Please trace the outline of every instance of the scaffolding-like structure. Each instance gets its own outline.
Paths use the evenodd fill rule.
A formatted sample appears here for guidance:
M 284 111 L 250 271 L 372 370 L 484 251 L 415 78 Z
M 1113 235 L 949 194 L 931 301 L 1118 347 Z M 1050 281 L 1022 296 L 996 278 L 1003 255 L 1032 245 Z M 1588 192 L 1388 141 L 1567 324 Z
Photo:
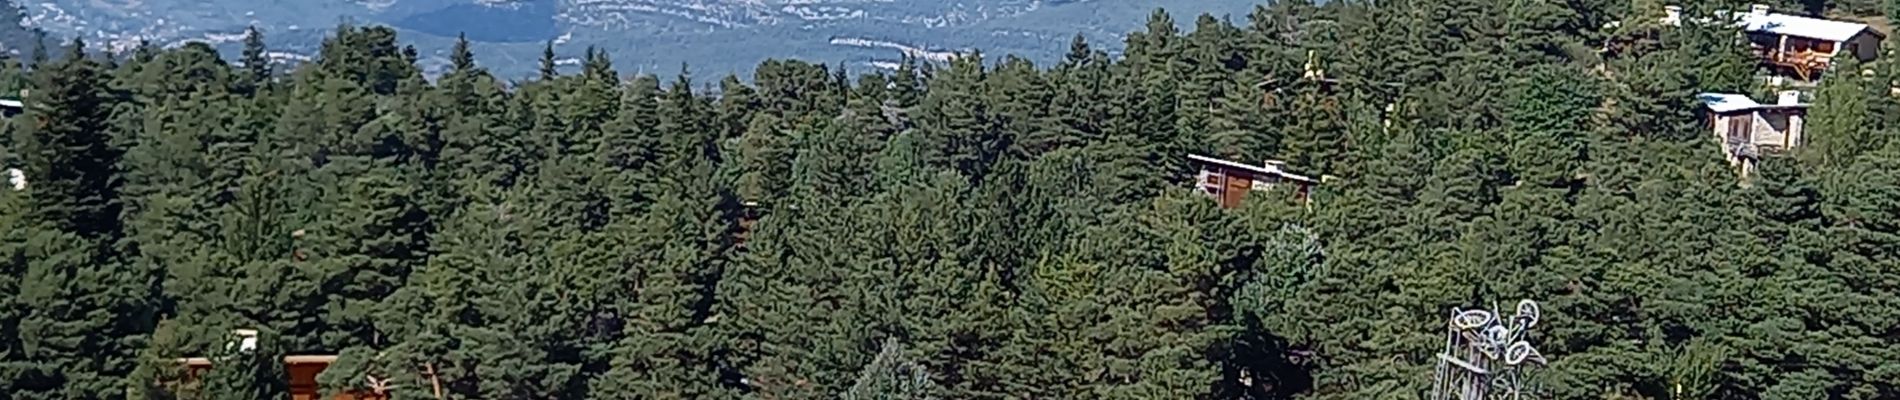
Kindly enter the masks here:
M 1439 352 L 1431 400 L 1512 400 L 1535 399 L 1539 389 L 1534 374 L 1537 369 L 1547 364 L 1547 360 L 1529 343 L 1530 329 L 1536 326 L 1542 311 L 1535 301 L 1522 300 L 1517 305 L 1514 315 L 1505 320 L 1499 312 L 1480 309 L 1469 310 L 1453 309 L 1447 327 L 1447 337 L 1444 352 Z

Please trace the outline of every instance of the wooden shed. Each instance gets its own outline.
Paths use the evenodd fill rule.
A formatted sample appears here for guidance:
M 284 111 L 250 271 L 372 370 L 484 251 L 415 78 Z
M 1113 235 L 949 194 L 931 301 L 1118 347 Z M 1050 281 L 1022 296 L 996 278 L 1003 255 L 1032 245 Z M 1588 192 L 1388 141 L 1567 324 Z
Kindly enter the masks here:
M 1197 187 L 1203 193 L 1216 199 L 1222 208 L 1234 208 L 1240 206 L 1248 194 L 1257 191 L 1263 192 L 1284 185 L 1292 185 L 1296 198 L 1303 202 L 1307 199 L 1313 186 L 1317 185 L 1318 181 L 1312 178 L 1287 172 L 1284 163 L 1276 161 L 1269 161 L 1256 165 L 1191 154 L 1187 157 L 1199 170 L 1197 177 Z

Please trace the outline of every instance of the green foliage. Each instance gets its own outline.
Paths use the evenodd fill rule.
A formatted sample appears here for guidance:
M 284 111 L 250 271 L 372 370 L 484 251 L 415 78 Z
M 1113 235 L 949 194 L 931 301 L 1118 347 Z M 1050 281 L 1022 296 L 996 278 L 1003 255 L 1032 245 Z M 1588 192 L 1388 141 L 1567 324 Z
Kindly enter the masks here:
M 1875 93 L 1877 84 L 1859 75 L 1860 64 L 1849 57 L 1840 64 L 1834 74 L 1815 90 L 1815 110 L 1810 117 L 1808 131 L 1814 133 L 1813 146 L 1803 152 L 1810 162 L 1831 167 L 1841 167 L 1847 165 L 1860 154 L 1883 148 L 1887 141 L 1878 126 L 1879 118 L 1874 112 L 1882 99 Z
M 841 397 L 847 400 L 926 400 L 936 398 L 931 395 L 936 390 L 928 372 L 920 365 L 905 359 L 902 345 L 893 339 L 887 339 L 876 357 L 864 367 L 853 384 Z
M 397 398 L 1144 399 L 1411 398 L 1427 391 L 1448 310 L 1533 298 L 1546 310 L 1533 341 L 1549 359 L 1542 398 L 1900 398 L 1894 323 L 1900 319 L 1900 155 L 1885 138 L 1896 102 L 1863 74 L 1831 73 L 1818 88 L 1804 147 L 1764 157 L 1757 172 L 1739 183 L 1697 120 L 1693 92 L 1746 90 L 1755 72 L 1720 29 L 1598 26 L 1649 17 L 1618 4 L 1474 1 L 1284 3 L 1261 6 L 1246 27 L 1202 15 L 1185 34 L 1169 14 L 1156 12 L 1117 59 L 1079 36 L 1055 66 L 973 54 L 942 64 L 907 59 L 898 70 L 850 79 L 843 68 L 776 60 L 760 64 L 751 83 L 729 76 L 706 94 L 684 72 L 668 85 L 652 74 L 623 79 L 605 51 L 587 51 L 577 72 L 562 75 L 550 46 L 541 78 L 512 84 L 492 76 L 466 41 L 449 52 L 450 69 L 431 83 L 388 28 L 339 27 L 319 59 L 288 72 L 271 69 L 256 33 L 239 66 L 223 62 L 209 46 L 148 47 L 113 63 L 86 57 L 83 48 L 20 75 L 33 85 L 26 113 L 7 121 L 6 162 L 26 173 L 27 189 L 0 192 L 0 399 L 281 398 L 284 354 L 340 354 L 319 380 L 326 392 L 379 391 Z M 1189 189 L 1191 152 L 1325 176 L 1304 202 L 1286 185 L 1250 193 L 1242 206 L 1226 210 Z M 224 353 L 219 330 L 255 326 L 270 334 L 256 353 Z M 219 366 L 194 380 L 174 360 L 210 356 Z M 1600 39 L 1617 43 L 1610 52 L 1588 52 Z

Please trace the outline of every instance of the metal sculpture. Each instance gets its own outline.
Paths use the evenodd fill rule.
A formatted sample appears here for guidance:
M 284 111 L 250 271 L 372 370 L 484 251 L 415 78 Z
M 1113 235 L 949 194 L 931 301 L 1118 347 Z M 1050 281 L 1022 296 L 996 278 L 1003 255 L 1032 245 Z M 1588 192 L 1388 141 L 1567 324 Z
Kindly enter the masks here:
M 1431 400 L 1518 400 L 1534 398 L 1539 387 L 1533 378 L 1537 369 L 1546 365 L 1547 361 L 1528 341 L 1530 331 L 1539 321 L 1541 310 L 1535 301 L 1523 300 L 1518 303 L 1514 315 L 1503 320 L 1500 313 L 1488 310 L 1463 310 L 1454 308 L 1449 319 L 1445 350 L 1439 354 Z

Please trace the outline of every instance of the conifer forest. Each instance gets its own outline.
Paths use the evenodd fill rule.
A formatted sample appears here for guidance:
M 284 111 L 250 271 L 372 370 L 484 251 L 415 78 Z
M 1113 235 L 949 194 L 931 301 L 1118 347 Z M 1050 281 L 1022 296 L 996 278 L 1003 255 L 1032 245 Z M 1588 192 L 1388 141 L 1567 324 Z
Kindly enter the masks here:
M 1697 92 L 1769 94 L 1762 69 L 1732 27 L 1712 23 L 1658 24 L 1663 2 L 1608 0 L 1281 0 L 1232 17 L 1155 14 L 1123 43 L 1072 42 L 1067 58 L 1048 66 L 997 53 L 863 71 L 792 60 L 763 62 L 748 76 L 621 74 L 608 53 L 589 51 L 579 67 L 544 59 L 538 76 L 500 78 L 484 70 L 465 41 L 445 75 L 424 76 L 390 27 L 338 25 L 316 59 L 293 67 L 269 63 L 258 30 L 234 61 L 201 43 L 109 55 L 74 40 L 0 65 L 0 92 L 24 92 L 24 113 L 6 118 L 0 161 L 23 172 L 23 189 L 0 188 L 0 400 L 286 399 L 282 355 L 338 355 L 319 378 L 325 394 L 373 391 L 395 399 L 1412 399 L 1429 393 L 1450 310 L 1538 301 L 1544 313 L 1532 339 L 1548 361 L 1535 399 L 1900 399 L 1900 139 L 1900 67 L 1846 60 L 1816 86 L 1806 146 L 1767 159 L 1745 177 L 1728 163 L 1698 112 Z M 1266 191 L 1229 210 L 1197 191 L 1189 153 L 1243 161 L 1284 160 L 1288 169 L 1324 179 L 1307 198 Z M 1900 4 L 1779 4 L 1777 8 L 1872 16 L 1900 12 Z M 216 356 L 218 368 L 186 380 L 177 359 Z M 260 330 L 256 351 L 236 352 L 226 345 L 233 329 Z M 1683 2 L 1685 16 L 1748 7 L 1745 2 Z

